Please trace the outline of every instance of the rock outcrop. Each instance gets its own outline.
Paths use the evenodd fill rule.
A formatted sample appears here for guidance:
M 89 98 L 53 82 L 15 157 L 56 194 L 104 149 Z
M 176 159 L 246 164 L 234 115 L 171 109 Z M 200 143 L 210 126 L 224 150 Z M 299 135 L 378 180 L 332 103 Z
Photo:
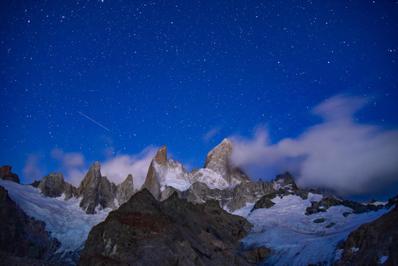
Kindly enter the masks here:
M 161 199 L 161 192 L 165 190 L 167 186 L 172 186 L 179 191 L 183 191 L 189 188 L 191 184 L 189 173 L 185 170 L 182 164 L 176 161 L 167 158 L 167 150 L 166 146 L 162 146 L 157 152 L 149 167 L 147 175 L 144 183 L 142 188 L 144 188 L 151 192 L 152 195 L 157 199 Z
M 112 183 L 105 177 L 101 175 L 100 166 L 99 162 L 95 162 L 90 168 L 79 186 L 77 194 L 81 198 L 80 207 L 84 210 L 89 214 L 96 213 L 96 208 L 99 207 L 100 209 L 109 208 L 115 208 L 116 185 Z
M 17 183 L 21 183 L 20 182 L 18 175 L 12 172 L 12 166 L 6 165 L 1 167 L 0 168 L 0 179 L 12 181 Z
M 106 220 L 92 229 L 81 253 L 80 265 L 211 265 L 253 265 L 253 263 L 243 256 L 239 256 L 239 241 L 249 230 L 250 224 L 243 218 L 229 214 L 220 208 L 218 202 L 210 201 L 205 204 L 193 204 L 181 199 L 175 193 L 163 202 L 156 200 L 151 193 L 144 189 L 133 196 L 117 210 L 110 213 Z
M 343 250 L 342 256 L 340 260 L 336 265 L 359 265 L 363 266 L 372 265 L 398 265 L 398 206 L 395 206 L 394 209 L 381 217 L 370 223 L 362 225 L 356 230 L 350 233 L 347 239 L 342 246 Z
M 77 196 L 77 189 L 69 183 L 65 182 L 62 173 L 51 173 L 43 178 L 37 186 L 43 194 L 44 195 L 48 197 L 59 197 L 64 194 L 66 200 L 67 199 Z
M 7 190 L 0 186 L 0 264 L 7 265 L 35 265 L 30 262 L 36 262 L 42 265 L 48 264 L 60 244 L 56 239 L 50 237 L 49 233 L 45 229 L 45 224 L 26 215 L 19 207 L 9 196 Z
M 364 204 L 349 200 L 345 200 L 341 199 L 331 196 L 327 196 L 316 202 L 311 202 L 311 206 L 307 207 L 306 210 L 306 215 L 310 215 L 316 213 L 322 212 L 326 212 L 330 207 L 339 205 L 347 207 L 352 209 L 353 211 L 352 212 L 357 214 L 372 211 L 376 211 L 384 207 L 383 205 Z
M 245 206 L 246 203 L 253 203 L 260 199 L 264 195 L 269 194 L 275 191 L 272 184 L 273 183 L 261 181 L 253 181 L 251 182 L 243 182 L 236 186 L 233 190 L 231 200 L 227 203 L 227 207 L 230 211 L 234 211 Z
M 231 159 L 233 148 L 232 142 L 228 139 L 225 139 L 208 153 L 205 163 L 204 168 L 210 169 L 219 174 L 225 179 L 227 183 L 233 186 L 242 182 L 250 181 L 250 179 L 242 170 L 232 164 Z
M 130 173 L 125 180 L 117 186 L 116 198 L 119 204 L 120 205 L 124 203 L 129 200 L 132 195 L 133 195 L 135 191 L 134 186 L 133 177 Z

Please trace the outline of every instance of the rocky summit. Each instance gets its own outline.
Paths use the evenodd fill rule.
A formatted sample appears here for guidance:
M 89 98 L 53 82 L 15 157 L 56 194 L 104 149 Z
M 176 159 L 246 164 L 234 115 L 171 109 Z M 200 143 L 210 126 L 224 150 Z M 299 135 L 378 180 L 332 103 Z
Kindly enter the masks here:
M 96 212 L 97 206 L 101 208 L 115 208 L 115 202 L 116 186 L 112 183 L 105 177 L 101 176 L 100 166 L 99 162 L 95 162 L 90 168 L 81 183 L 79 187 L 77 192 L 81 200 L 80 205 L 87 213 L 92 214 Z
M 145 189 L 135 195 L 117 210 L 110 213 L 106 220 L 93 228 L 81 253 L 80 265 L 252 265 L 252 262 L 239 253 L 239 239 L 246 235 L 251 226 L 245 219 L 229 214 L 220 208 L 217 202 L 213 201 L 200 205 L 195 205 L 179 198 L 175 193 L 163 202 L 157 201 L 150 192 Z
M 205 163 L 204 168 L 210 169 L 222 176 L 228 184 L 238 184 L 242 182 L 250 180 L 248 176 L 239 168 L 233 165 L 231 161 L 231 158 L 233 150 L 233 143 L 228 139 L 224 139 L 223 141 L 208 153 Z
M 62 173 L 51 173 L 43 178 L 39 183 L 37 187 L 38 187 L 45 196 L 50 197 L 59 197 L 64 194 L 65 199 L 69 199 L 69 198 L 77 196 L 77 190 L 75 187 L 68 183 L 64 181 L 64 178 Z

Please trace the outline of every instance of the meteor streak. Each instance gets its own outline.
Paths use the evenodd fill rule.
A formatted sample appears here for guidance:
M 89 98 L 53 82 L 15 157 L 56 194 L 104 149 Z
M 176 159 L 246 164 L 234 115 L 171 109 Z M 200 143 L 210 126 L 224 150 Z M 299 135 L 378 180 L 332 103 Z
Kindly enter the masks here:
M 79 111 L 77 112 L 82 116 L 95 124 L 100 127 L 106 130 L 106 131 L 110 131 L 109 129 L 99 122 L 95 120 L 87 115 Z

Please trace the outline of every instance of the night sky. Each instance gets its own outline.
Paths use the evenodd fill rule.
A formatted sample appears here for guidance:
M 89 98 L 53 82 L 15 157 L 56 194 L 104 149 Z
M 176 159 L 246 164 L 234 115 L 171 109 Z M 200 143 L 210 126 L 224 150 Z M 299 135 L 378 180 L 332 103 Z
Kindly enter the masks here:
M 309 111 L 325 99 L 341 93 L 368 98 L 370 102 L 356 117 L 360 121 L 386 128 L 398 127 L 398 75 L 397 71 L 398 49 L 398 1 L 197 1 L 15 1 L 3 0 L 0 5 L 0 96 L 1 164 L 11 164 L 24 182 L 23 169 L 30 155 L 36 156 L 38 165 L 44 173 L 59 169 L 51 153 L 56 148 L 65 152 L 77 152 L 83 154 L 87 163 L 122 154 L 137 154 L 150 145 L 156 147 L 166 143 L 173 157 L 192 167 L 202 166 L 207 152 L 223 138 L 231 135 L 250 136 L 257 125 L 266 125 L 274 142 L 287 137 L 295 137 L 320 119 Z

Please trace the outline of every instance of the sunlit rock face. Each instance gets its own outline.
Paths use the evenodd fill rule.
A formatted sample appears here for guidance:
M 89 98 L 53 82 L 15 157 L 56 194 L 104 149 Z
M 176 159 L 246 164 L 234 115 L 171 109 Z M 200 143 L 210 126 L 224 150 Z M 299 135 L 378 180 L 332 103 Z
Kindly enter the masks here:
M 149 167 L 148 171 L 143 187 L 147 189 L 156 199 L 161 199 L 161 193 L 168 187 L 172 187 L 180 191 L 184 191 L 188 189 L 191 185 L 190 178 L 189 174 L 180 162 L 167 158 L 167 149 L 165 145 L 158 150 Z
M 231 159 L 233 148 L 233 143 L 229 139 L 225 139 L 207 154 L 205 163 L 204 167 L 212 170 L 222 176 L 229 185 L 235 185 L 240 183 L 245 182 L 250 180 L 248 176 L 240 169 L 236 167 L 232 164 Z
M 95 162 L 90 168 L 81 183 L 78 189 L 78 195 L 81 199 L 80 205 L 86 213 L 91 214 L 96 213 L 96 208 L 98 207 L 103 209 L 108 208 L 116 208 L 115 204 L 116 186 L 112 183 L 105 177 L 101 176 L 100 166 L 99 162 Z

